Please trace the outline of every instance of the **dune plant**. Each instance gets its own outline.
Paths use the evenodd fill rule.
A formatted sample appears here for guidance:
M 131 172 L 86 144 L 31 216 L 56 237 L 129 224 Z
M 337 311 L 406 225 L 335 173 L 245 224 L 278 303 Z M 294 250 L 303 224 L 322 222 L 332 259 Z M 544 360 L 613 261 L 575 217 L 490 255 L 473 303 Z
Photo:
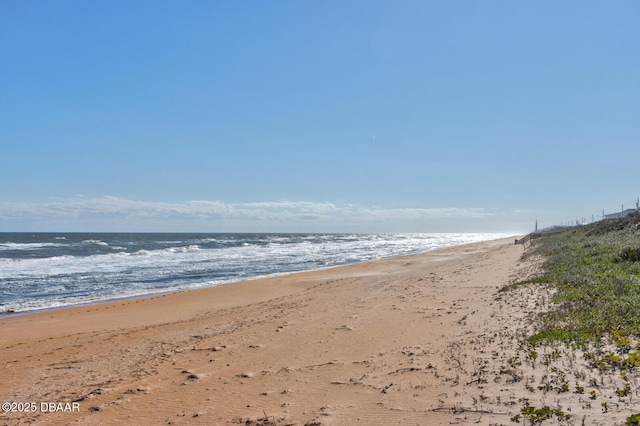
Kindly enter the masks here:
M 542 266 L 542 273 L 535 277 L 528 279 L 527 283 L 540 283 L 555 287 L 552 310 L 541 315 L 541 327 L 527 340 L 534 346 L 545 343 L 560 342 L 576 344 L 584 347 L 588 344 L 600 344 L 603 338 L 617 343 L 619 358 L 612 356 L 602 361 L 620 365 L 627 363 L 636 366 L 640 357 L 637 350 L 631 350 L 631 340 L 640 338 L 640 215 L 630 218 L 587 226 L 536 239 L 527 256 L 542 256 L 545 260 Z
M 640 426 L 640 414 L 634 414 L 626 418 L 626 425 L 633 425 Z
M 522 397 L 521 402 L 524 404 L 519 414 L 511 417 L 511 421 L 519 423 L 522 418 L 527 419 L 532 425 L 541 424 L 547 420 L 551 420 L 555 416 L 559 422 L 568 421 L 572 416 L 563 412 L 563 411 L 557 408 L 552 408 L 546 405 L 539 408 L 530 405 L 528 399 Z

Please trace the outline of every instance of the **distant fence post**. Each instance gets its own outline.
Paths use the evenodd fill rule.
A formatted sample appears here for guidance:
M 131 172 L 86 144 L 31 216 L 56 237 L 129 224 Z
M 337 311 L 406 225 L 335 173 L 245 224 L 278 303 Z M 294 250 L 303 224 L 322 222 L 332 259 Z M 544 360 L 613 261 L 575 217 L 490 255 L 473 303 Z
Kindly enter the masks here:
M 529 242 L 535 237 L 539 236 L 539 233 L 534 233 L 536 232 L 525 235 L 523 238 L 515 240 L 515 244 L 521 244 L 525 245 L 528 241 Z

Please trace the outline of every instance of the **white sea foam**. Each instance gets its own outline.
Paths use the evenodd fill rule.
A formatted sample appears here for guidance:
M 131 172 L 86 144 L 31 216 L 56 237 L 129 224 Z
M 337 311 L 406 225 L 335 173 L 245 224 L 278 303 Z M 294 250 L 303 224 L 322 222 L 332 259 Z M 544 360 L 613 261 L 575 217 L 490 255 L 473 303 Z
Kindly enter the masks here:
M 8 242 L 4 243 L 0 243 L 0 250 L 31 250 L 41 248 L 60 247 L 64 247 L 66 244 L 58 243 L 17 243 Z
M 109 244 L 103 241 L 97 240 L 84 240 L 83 243 L 88 244 L 94 244 L 104 246 L 108 246 Z
M 103 237 L 72 241 L 72 235 L 62 244 L 44 242 L 40 243 L 1 243 L 0 248 L 11 244 L 27 251 L 23 257 L 7 258 L 0 253 L 0 311 L 20 311 L 47 308 L 162 292 L 190 289 L 222 284 L 246 279 L 320 268 L 419 252 L 452 245 L 504 237 L 500 234 L 398 234 L 376 235 L 342 234 L 268 235 L 252 234 L 204 236 L 199 234 L 189 238 L 176 233 L 174 241 L 166 237 L 156 240 L 151 236 L 137 237 L 131 240 Z M 45 248 L 52 248 L 50 257 L 29 257 L 29 250 L 41 252 Z

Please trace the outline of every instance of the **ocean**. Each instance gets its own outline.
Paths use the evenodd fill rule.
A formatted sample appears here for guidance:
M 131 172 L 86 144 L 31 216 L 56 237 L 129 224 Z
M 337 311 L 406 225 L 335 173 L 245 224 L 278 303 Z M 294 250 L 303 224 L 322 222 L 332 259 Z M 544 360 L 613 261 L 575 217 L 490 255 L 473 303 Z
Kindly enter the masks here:
M 443 233 L 439 234 L 275 234 L 235 233 L 223 234 L 209 233 L 197 234 L 175 233 L 0 233 L 0 314 L 30 311 L 117 299 L 215 286 L 250 279 L 318 269 L 422 252 L 448 246 L 506 237 L 502 234 Z

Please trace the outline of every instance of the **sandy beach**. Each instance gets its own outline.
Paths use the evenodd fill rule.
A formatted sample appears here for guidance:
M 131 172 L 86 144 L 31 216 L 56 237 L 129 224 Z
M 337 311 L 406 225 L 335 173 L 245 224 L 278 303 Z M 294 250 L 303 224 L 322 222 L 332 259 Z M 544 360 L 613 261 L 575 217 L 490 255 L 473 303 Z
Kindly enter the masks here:
M 0 413 L 0 424 L 70 424 L 74 425 L 151 424 L 185 425 L 189 424 L 366 425 L 513 424 L 511 419 L 521 411 L 525 396 L 532 406 L 560 406 L 578 424 L 587 415 L 585 424 L 612 424 L 628 415 L 628 407 L 612 408 L 601 421 L 600 403 L 591 405 L 585 395 L 526 390 L 541 382 L 544 372 L 525 362 L 525 349 L 517 346 L 528 326 L 527 315 L 544 308 L 550 295 L 524 287 L 517 293 L 498 293 L 499 288 L 531 273 L 536 265 L 520 261 L 524 249 L 510 238 L 446 248 L 425 253 L 168 295 L 0 318 L 0 401 L 15 402 L 8 412 Z M 563 353 L 553 359 L 563 363 L 576 355 Z

